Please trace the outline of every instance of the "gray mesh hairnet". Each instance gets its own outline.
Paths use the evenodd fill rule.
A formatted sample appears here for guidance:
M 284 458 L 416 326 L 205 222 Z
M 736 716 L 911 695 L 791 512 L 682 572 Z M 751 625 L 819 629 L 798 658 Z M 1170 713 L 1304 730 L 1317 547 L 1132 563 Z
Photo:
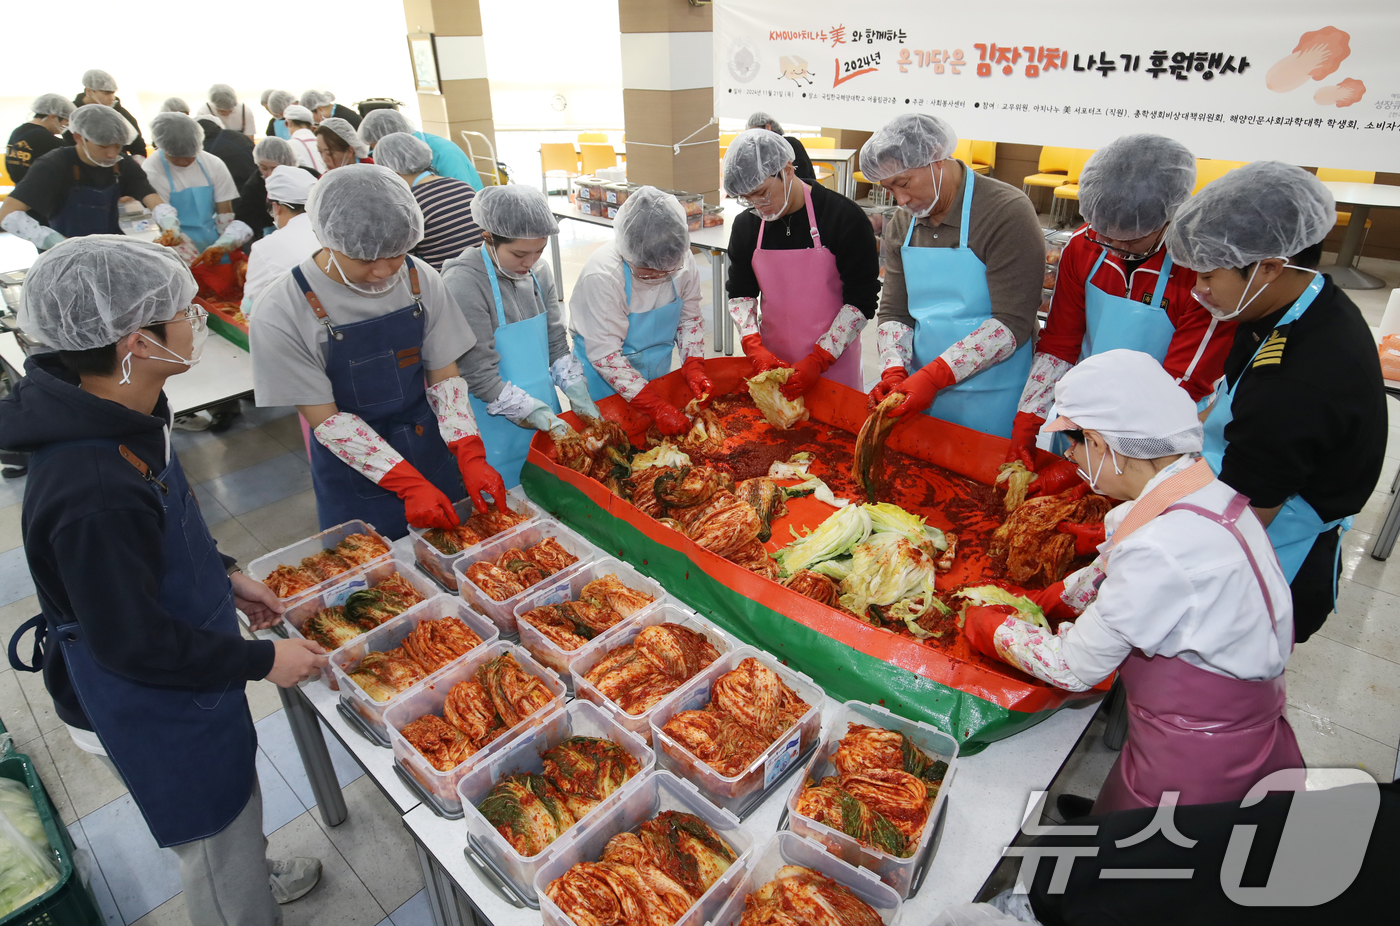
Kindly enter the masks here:
M 296 166 L 295 154 L 287 141 L 279 137 L 273 136 L 268 136 L 257 143 L 253 150 L 254 161 L 266 161 L 281 165 Z
M 369 156 L 369 147 L 362 140 L 352 125 L 346 120 L 340 117 L 331 117 L 322 121 L 320 126 L 333 132 L 347 144 L 354 151 L 356 158 L 364 158 Z
M 752 114 L 747 120 L 746 129 L 751 129 L 771 127 L 771 130 L 779 135 L 783 135 L 783 130 L 779 122 L 770 115 L 760 111 Z
M 155 146 L 163 151 L 167 157 L 195 157 L 203 146 L 204 130 L 194 119 L 182 113 L 166 112 L 157 115 L 150 123 L 152 141 Z
M 160 112 L 177 112 L 189 115 L 190 111 L 190 107 L 184 99 L 177 97 L 169 97 L 161 105 Z
M 1199 272 L 1223 268 L 1242 268 L 1265 258 L 1293 256 L 1322 240 L 1336 222 L 1335 199 L 1317 177 L 1299 167 L 1276 161 L 1256 161 L 1230 172 L 1212 182 L 1179 208 L 1165 240 L 1172 261 Z
M 261 104 L 265 109 L 271 95 L 274 91 L 270 89 L 265 89 L 260 96 L 260 106 Z
M 208 101 L 217 109 L 232 109 L 237 106 L 238 102 L 236 93 L 230 85 L 219 83 L 211 86 L 208 92 Z
M 684 209 L 673 195 L 651 186 L 642 186 L 631 194 L 618 212 L 615 223 L 618 252 L 632 265 L 663 271 L 674 271 L 681 267 L 689 250 L 687 220 Z
M 328 102 L 319 91 L 313 90 L 306 90 L 302 94 L 299 100 L 300 104 L 313 111 Z
M 18 316 L 22 330 L 58 350 L 80 351 L 106 346 L 151 323 L 166 321 L 188 305 L 197 293 L 197 283 L 175 250 L 121 235 L 95 235 L 68 239 L 40 254 L 27 273 Z
M 286 107 L 297 102 L 296 98 L 287 91 L 277 90 L 272 91 L 267 100 L 266 107 L 269 112 L 280 116 L 284 111 Z
M 71 132 L 97 145 L 129 144 L 136 138 L 136 129 L 119 113 L 113 108 L 100 104 L 87 104 L 74 110 L 70 118 L 69 128 Z
M 361 139 L 371 147 L 377 146 L 379 140 L 390 134 L 399 133 L 413 134 L 414 128 L 411 122 L 404 115 L 393 109 L 376 109 L 365 115 L 359 128 Z
M 479 227 L 495 236 L 517 239 L 544 238 L 558 233 L 558 224 L 541 189 L 516 183 L 502 186 L 486 186 L 476 194 L 470 207 L 472 218 Z
M 403 255 L 419 243 L 423 235 L 424 219 L 420 208 L 406 183 L 390 169 L 376 164 L 354 164 L 328 172 L 313 188 L 307 203 L 307 209 L 315 234 L 322 244 L 357 260 L 372 260 Z
M 951 157 L 958 143 L 958 137 L 950 124 L 940 118 L 925 114 L 905 114 L 897 117 L 880 128 L 864 144 L 860 158 L 860 170 L 869 182 L 879 182 L 913 168 L 920 168 Z
M 1195 158 L 1191 151 L 1178 141 L 1154 134 L 1134 134 L 1118 138 L 1092 155 L 1083 169 L 1079 183 L 1079 207 L 1082 215 L 1097 233 L 1119 240 L 1131 240 L 1155 233 L 1169 221 L 1179 205 L 1190 196 L 1196 180 Z
M 65 119 L 69 117 L 76 108 L 72 102 L 60 94 L 54 93 L 47 93 L 36 98 L 31 104 L 31 110 L 36 116 L 43 117 L 51 115 L 55 115 Z
M 417 173 L 429 169 L 432 161 L 432 150 L 425 142 L 405 133 L 392 133 L 380 139 L 374 149 L 375 162 L 401 174 Z M 346 121 L 339 119 L 327 119 L 322 125 Z
M 83 74 L 82 79 L 83 88 L 106 92 L 115 92 L 119 89 L 117 83 L 112 75 L 104 70 L 98 69 L 90 69 Z
M 794 150 L 784 138 L 764 129 L 748 129 L 734 138 L 727 149 L 722 166 L 724 191 L 732 196 L 741 196 L 754 191 L 766 180 L 776 175 L 788 164 L 794 161 Z

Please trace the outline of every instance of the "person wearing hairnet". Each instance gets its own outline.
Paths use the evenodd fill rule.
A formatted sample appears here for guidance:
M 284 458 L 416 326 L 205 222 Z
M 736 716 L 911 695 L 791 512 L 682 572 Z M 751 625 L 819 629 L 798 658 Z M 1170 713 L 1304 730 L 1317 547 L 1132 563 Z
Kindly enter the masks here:
M 781 125 L 770 115 L 761 111 L 750 114 L 745 129 L 764 129 L 782 137 L 792 150 L 793 154 L 792 162 L 796 176 L 803 180 L 816 181 L 814 168 L 809 155 L 801 141 L 794 136 L 785 135 Z
M 1059 688 L 1083 692 L 1118 671 L 1127 696 L 1128 739 L 1092 807 L 1094 814 L 1160 804 L 1166 791 L 1180 792 L 1180 805 L 1239 800 L 1263 777 L 1283 769 L 1303 769 L 1302 757 L 1285 713 L 1285 668 L 1293 648 L 1294 620 L 1285 576 L 1248 498 L 1220 480 L 1200 456 L 1204 432 L 1193 401 L 1153 355 L 1116 348 L 1084 359 L 1055 383 L 1052 430 L 1070 438 L 1069 456 L 1093 490 L 1125 502 L 1107 513 L 1109 541 L 1092 564 L 1033 596 L 1041 624 L 999 606 L 968 608 L 963 630 L 971 647 Z M 1039 611 L 1065 619 L 1052 634 Z
M 423 215 L 406 184 L 387 167 L 359 163 L 332 171 L 314 185 L 306 209 L 321 249 L 269 285 L 255 303 L 250 339 L 256 401 L 261 406 L 295 405 L 313 430 L 312 469 L 320 523 L 323 529 L 353 519 L 366 519 L 390 539 L 405 535 L 408 526 L 450 528 L 460 523 L 452 503 L 468 494 L 479 510 L 486 511 L 485 491 L 502 511 L 507 503 L 501 477 L 489 464 L 456 359 L 475 345 L 473 333 L 435 270 L 407 255 L 422 237 Z
M 407 133 L 429 145 L 433 153 L 431 168 L 435 174 L 456 179 L 467 183 L 475 190 L 483 189 L 484 184 L 476 168 L 463 150 L 447 138 L 417 130 L 404 115 L 393 109 L 378 109 L 367 113 L 359 127 L 360 138 L 373 150 L 384 136 L 396 133 Z
M 151 209 L 160 228 L 179 231 L 178 212 L 163 201 L 134 159 L 123 156 L 122 149 L 135 131 L 115 109 L 101 104 L 87 104 L 74 110 L 68 122 L 76 145 L 51 151 L 32 163 L 29 171 L 0 206 L 0 227 L 45 251 L 66 238 L 98 234 L 122 234 L 118 219 L 120 197 L 129 196 Z
M 256 120 L 252 110 L 248 105 L 239 101 L 233 88 L 229 84 L 216 83 L 209 88 L 207 100 L 200 105 L 194 116 L 208 115 L 218 118 L 225 127 L 245 135 L 251 140 L 256 135 Z
M 862 147 L 861 169 L 866 179 L 889 189 L 902 209 L 885 224 L 882 245 L 885 267 L 877 336 L 882 377 L 870 394 L 872 405 L 896 391 L 907 399 L 890 412 L 895 416 L 918 412 L 1000 437 L 1010 437 L 1015 410 L 1030 370 L 1044 275 L 1044 238 L 1033 206 L 1021 190 L 974 172 L 952 157 L 958 136 L 946 121 L 923 113 L 897 117 L 877 131 Z
M 265 180 L 265 199 L 271 209 L 276 230 L 253 243 L 249 253 L 241 310 L 251 322 L 256 298 L 276 279 L 315 254 L 320 246 L 305 210 L 307 200 L 316 178 L 308 171 L 300 167 L 277 165 Z
M 791 149 L 779 135 L 764 129 L 749 129 L 732 140 L 723 161 L 724 190 L 751 208 L 734 219 L 729 246 L 730 267 L 727 279 L 728 309 L 740 332 L 743 349 L 758 373 L 781 365 L 795 368 L 780 391 L 791 400 L 810 392 L 821 376 L 863 392 L 860 334 L 878 306 L 880 284 L 878 248 L 867 216 L 852 201 L 817 184 L 803 182 L 794 173 Z
M 265 181 L 277 166 L 284 165 L 302 170 L 314 179 L 318 174 L 310 168 L 299 165 L 290 142 L 275 136 L 270 136 L 258 142 L 253 151 L 253 158 L 256 169 L 239 190 L 239 197 L 235 206 L 235 218 L 243 222 L 253 230 L 253 242 L 276 228 L 269 203 Z
M 284 111 L 284 118 L 290 133 L 289 141 L 297 159 L 297 163 L 313 170 L 319 175 L 326 172 L 327 167 L 319 152 L 319 143 L 314 130 L 312 111 L 299 104 L 289 104 Z
M 328 118 L 342 118 L 351 124 L 352 128 L 358 129 L 362 120 L 360 114 L 353 109 L 336 102 L 335 94 L 330 91 L 306 90 L 300 97 L 300 104 L 313 112 L 315 124 L 319 124 Z
M 1389 424 L 1378 353 L 1367 321 L 1340 288 L 1317 271 L 1323 239 L 1335 222 L 1334 197 L 1312 173 L 1282 162 L 1258 161 L 1233 171 L 1210 184 L 1179 209 L 1166 237 L 1172 260 L 1197 272 L 1194 297 L 1216 318 L 1238 324 L 1205 424 L 1205 456 L 1224 482 L 1247 496 L 1266 526 L 1292 590 L 1297 642 L 1303 642 L 1319 629 L 1333 609 L 1340 564 L 1340 538 L 1371 495 L 1383 466 Z
M 244 640 L 235 609 L 242 610 L 254 630 L 277 624 L 282 607 L 272 593 L 216 548 L 170 440 L 171 408 L 162 386 L 197 363 L 208 331 L 204 310 L 190 304 L 197 288 L 188 268 L 167 248 L 121 236 L 94 236 L 66 241 L 38 257 L 28 273 L 19 314 L 25 332 L 56 350 L 29 358 L 24 377 L 0 406 L 0 444 L 33 452 L 23 506 L 24 552 L 42 612 L 14 634 L 12 652 L 30 628 L 44 643 L 34 649 L 56 712 L 79 747 L 102 758 L 129 789 L 156 842 L 176 853 L 191 923 L 277 923 L 277 906 L 307 893 L 320 877 L 316 858 L 267 859 L 256 765 L 256 734 L 244 689 L 246 682 L 265 678 L 282 688 L 319 675 L 327 661 L 320 646 L 303 640 Z
M 228 169 L 237 189 L 241 190 L 251 175 L 257 172 L 253 154 L 256 145 L 247 135 L 225 127 L 220 120 L 213 116 L 203 115 L 195 119 L 204 132 L 202 145 L 204 150 L 220 159 Z
M 560 435 L 571 430 L 558 416 L 561 407 L 554 386 L 563 390 L 576 414 L 583 418 L 600 418 L 589 395 L 583 365 L 570 351 L 553 275 L 542 255 L 548 240 L 559 229 L 543 193 L 530 185 L 486 186 L 470 203 L 471 216 L 482 231 L 484 242 L 445 264 L 442 280 L 474 331 L 476 343 L 457 363 L 469 385 L 472 405 L 487 448 L 487 458 L 509 487 L 517 484 L 534 430 Z M 399 137 L 424 144 L 398 132 L 385 138 L 375 150 L 382 151 Z
M 472 204 L 475 192 L 467 183 L 452 178 L 439 176 L 431 171 L 431 150 L 426 143 L 408 134 L 395 133 L 380 139 L 376 147 L 377 162 L 395 172 L 409 185 L 424 215 L 424 237 L 412 253 L 426 262 L 436 270 L 442 271 L 446 262 L 477 246 L 482 240 L 481 230 L 473 219 Z
M 684 433 L 691 425 L 682 412 L 660 396 L 653 381 L 671 372 L 672 347 L 679 349 L 684 375 L 692 393 L 698 398 L 714 390 L 704 370 L 704 324 L 700 309 L 701 293 L 683 208 L 672 195 L 649 185 L 634 190 L 619 210 L 614 224 L 615 238 L 595 250 L 581 272 L 570 299 L 570 328 L 573 335 L 573 351 L 583 367 L 591 398 L 595 401 L 617 393 L 667 435 Z
M 19 126 L 9 136 L 5 156 L 5 169 L 12 183 L 19 183 L 32 164 L 45 154 L 64 146 L 58 136 L 67 126 L 75 106 L 60 94 L 48 93 L 40 96 L 31 103 L 32 118 Z
M 134 116 L 123 107 L 117 95 L 118 88 L 114 77 L 108 72 L 98 69 L 90 69 L 82 75 L 83 91 L 74 97 L 73 103 L 76 108 L 91 104 L 100 104 L 114 109 L 129 123 L 134 133 L 128 141 L 123 143 L 122 152 L 131 157 L 139 164 L 146 156 L 146 142 L 141 136 L 140 129 Z M 63 136 L 63 144 L 73 146 L 75 142 L 71 128 Z
M 179 113 L 161 113 L 151 121 L 152 137 L 159 151 L 142 165 L 152 187 L 178 211 L 181 231 L 189 238 L 198 252 L 205 252 L 206 258 L 226 258 L 227 254 L 252 238 L 252 229 L 234 218 L 232 205 L 238 194 L 238 188 L 223 161 L 203 149 L 204 129 L 192 118 Z
M 333 169 L 351 164 L 369 161 L 369 149 L 360 139 L 351 124 L 341 117 L 332 117 L 323 120 L 314 128 L 318 153 L 327 170 Z
M 171 97 L 162 102 L 159 112 L 177 112 L 190 115 L 190 108 L 188 104 L 184 99 L 177 97 Z
M 290 139 L 291 133 L 287 126 L 284 116 L 285 108 L 297 102 L 295 97 L 287 91 L 279 90 L 273 90 L 268 92 L 264 106 L 270 114 L 265 135 L 269 137 L 273 136 L 286 140 Z

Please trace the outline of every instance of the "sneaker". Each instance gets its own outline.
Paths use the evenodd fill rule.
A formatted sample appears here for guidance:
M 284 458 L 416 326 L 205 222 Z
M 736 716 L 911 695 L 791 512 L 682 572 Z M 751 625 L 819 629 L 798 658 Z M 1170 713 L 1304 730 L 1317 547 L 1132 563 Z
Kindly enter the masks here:
M 210 428 L 213 419 L 201 413 L 175 417 L 173 425 L 175 429 L 190 431 L 204 431 Z
M 272 870 L 269 876 L 270 885 L 274 898 L 278 904 L 287 904 L 297 900 L 311 891 L 319 881 L 322 871 L 320 859 L 309 857 L 294 858 L 269 861 Z
M 234 424 L 238 417 L 239 412 L 236 411 L 232 412 L 220 412 L 213 414 L 212 421 L 208 429 L 213 433 L 222 433 L 226 431 Z

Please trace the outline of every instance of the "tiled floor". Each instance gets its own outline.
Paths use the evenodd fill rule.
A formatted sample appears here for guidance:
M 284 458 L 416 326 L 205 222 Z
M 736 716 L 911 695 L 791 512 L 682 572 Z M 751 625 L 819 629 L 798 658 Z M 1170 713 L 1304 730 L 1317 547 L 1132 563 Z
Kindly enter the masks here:
M 1400 726 L 1400 567 L 1370 559 L 1370 543 L 1389 502 L 1388 488 L 1400 463 L 1400 405 L 1392 405 L 1391 453 L 1377 491 L 1346 538 L 1339 609 L 1316 638 L 1297 648 L 1288 670 L 1290 716 L 1309 764 L 1360 766 L 1384 781 L 1393 776 Z M 431 920 L 415 852 L 393 808 L 332 737 L 328 737 L 350 815 L 339 828 L 322 825 L 275 690 L 268 682 L 250 684 L 249 697 L 260 738 L 258 762 L 271 855 L 315 855 L 324 861 L 324 880 L 310 896 L 283 909 L 288 925 L 422 926 Z M 73 743 L 56 717 L 39 676 L 14 672 L 0 664 L 0 716 L 21 749 L 32 757 L 79 849 L 81 861 L 109 924 L 186 924 L 174 854 L 156 847 L 122 783 Z M 226 434 L 175 432 L 174 443 L 221 549 L 245 562 L 316 531 L 315 506 L 301 433 L 289 409 L 257 409 L 246 401 L 236 425 Z M 0 482 L 0 643 L 38 608 L 19 543 L 23 479 Z M 1092 795 L 1114 758 L 1093 736 L 1070 762 L 1056 789 Z M 572 221 L 563 223 L 565 290 L 569 291 L 589 253 L 611 233 Z M 1373 324 L 1378 324 L 1388 290 L 1352 294 Z M 1362 266 L 1400 286 L 1400 264 L 1367 260 Z M 866 338 L 867 377 L 875 375 L 874 338 Z M 707 323 L 709 318 L 708 262 L 702 262 Z

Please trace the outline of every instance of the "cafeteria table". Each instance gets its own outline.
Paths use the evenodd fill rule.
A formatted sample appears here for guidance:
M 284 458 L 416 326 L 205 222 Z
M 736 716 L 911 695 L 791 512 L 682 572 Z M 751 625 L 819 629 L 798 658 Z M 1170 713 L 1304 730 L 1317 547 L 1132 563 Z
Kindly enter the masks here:
M 1320 268 L 1330 276 L 1337 285 L 1344 288 L 1365 290 L 1384 288 L 1385 281 L 1354 266 L 1359 256 L 1370 208 L 1400 208 L 1400 185 L 1331 181 L 1323 181 L 1323 185 L 1332 193 L 1338 205 L 1350 205 L 1351 215 L 1334 266 Z

